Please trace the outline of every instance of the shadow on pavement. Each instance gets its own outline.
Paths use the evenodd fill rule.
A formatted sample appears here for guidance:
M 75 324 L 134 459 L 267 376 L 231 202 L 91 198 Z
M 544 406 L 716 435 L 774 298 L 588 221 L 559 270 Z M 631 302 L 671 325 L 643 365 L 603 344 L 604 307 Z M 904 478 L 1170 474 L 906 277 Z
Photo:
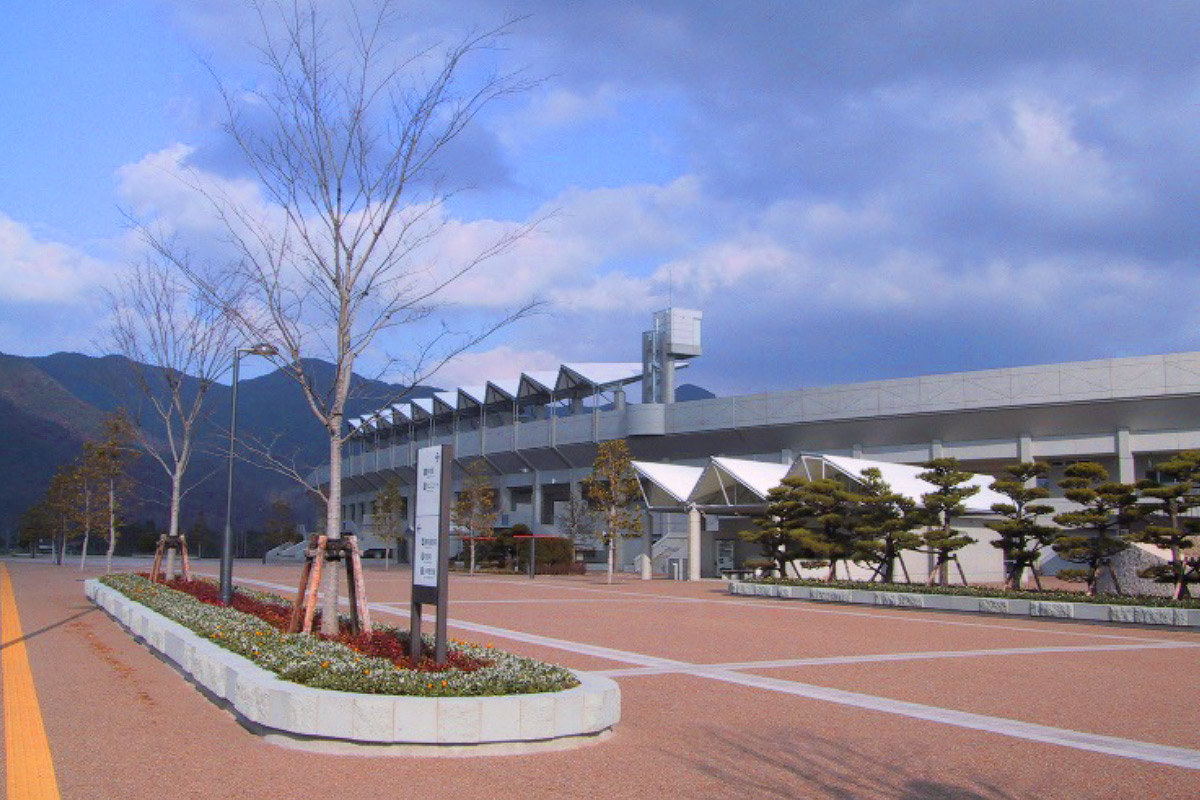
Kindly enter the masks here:
M 1015 796 L 1003 788 L 980 780 L 972 780 L 967 783 L 939 780 L 937 754 L 928 752 L 905 754 L 903 746 L 889 748 L 890 763 L 880 763 L 877 759 L 853 750 L 845 743 L 810 734 L 797 734 L 781 738 L 763 734 L 735 735 L 724 729 L 712 728 L 696 740 L 707 745 L 687 752 L 662 752 L 684 761 L 746 797 L 788 799 L 813 796 L 862 800 L 869 798 L 886 798 L 890 800 L 1015 800 Z
M 58 621 L 34 631 L 27 633 L 20 637 L 0 644 L 0 651 L 12 645 L 29 640 L 46 633 L 70 622 L 92 613 L 97 610 L 97 607 L 92 606 L 84 610 Z

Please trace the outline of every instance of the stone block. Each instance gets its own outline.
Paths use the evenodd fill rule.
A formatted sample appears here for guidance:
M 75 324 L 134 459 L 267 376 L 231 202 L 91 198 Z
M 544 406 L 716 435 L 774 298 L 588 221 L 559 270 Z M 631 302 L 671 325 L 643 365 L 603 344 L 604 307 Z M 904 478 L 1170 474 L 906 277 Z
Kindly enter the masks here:
M 271 700 L 269 686 L 264 682 L 248 675 L 240 675 L 237 680 L 231 700 L 238 712 L 251 721 L 262 724 L 268 724 L 270 718 Z
M 438 698 L 436 702 L 437 706 L 437 742 L 442 743 L 467 743 L 479 741 L 481 726 L 481 698 L 468 697 L 466 698 Z
M 515 741 L 521 739 L 521 696 L 485 697 L 481 705 L 480 740 L 487 742 L 500 742 Z M 602 706 L 602 696 L 592 693 L 585 698 L 584 713 L 586 719 L 590 709 L 597 719 L 601 716 Z
M 610 686 L 603 691 L 603 708 L 604 717 L 607 722 L 608 726 L 614 726 L 620 721 L 621 715 L 621 695 L 619 687 L 616 683 L 610 681 Z
M 269 715 L 265 725 L 278 730 L 304 735 L 315 735 L 318 729 L 318 704 L 319 692 L 304 687 L 289 685 L 281 681 L 276 681 L 276 685 L 269 689 Z
M 349 693 L 330 691 L 325 691 L 318 697 L 316 734 L 323 737 L 349 739 L 353 738 L 354 724 L 354 695 Z
M 990 613 L 1005 614 L 1010 613 L 1009 601 L 1001 598 L 978 598 L 978 608 L 981 613 Z
M 911 608 L 924 608 L 926 597 L 922 595 L 902 592 L 875 592 L 875 603 L 881 606 L 887 606 Z
M 555 735 L 555 698 L 553 694 L 547 693 L 541 693 L 521 696 L 521 735 L 523 739 L 530 740 L 548 739 Z
M 587 691 L 583 696 L 582 723 L 582 730 L 586 732 L 595 732 L 610 727 L 605 715 L 604 696 L 602 692 Z
M 438 709 L 436 700 L 417 697 L 398 697 L 393 700 L 395 705 L 394 718 L 393 741 L 413 743 L 436 743 L 438 735 Z
M 358 741 L 381 742 L 391 742 L 394 734 L 394 703 L 392 698 L 385 696 L 355 695 L 353 701 L 352 738 Z
M 1029 615 L 1037 617 L 1066 618 L 1073 618 L 1075 603 L 1062 602 L 1032 601 L 1030 604 Z
M 1075 619 L 1091 621 L 1101 621 L 1106 622 L 1110 620 L 1109 606 L 1089 603 L 1072 603 L 1073 609 L 1073 615 Z
M 827 602 L 839 602 L 848 603 L 852 602 L 852 597 L 851 590 L 843 589 L 812 588 L 810 596 L 812 600 Z
M 583 723 L 584 711 L 584 692 L 577 688 L 559 694 L 555 699 L 555 736 L 567 736 L 578 735 L 584 731 Z

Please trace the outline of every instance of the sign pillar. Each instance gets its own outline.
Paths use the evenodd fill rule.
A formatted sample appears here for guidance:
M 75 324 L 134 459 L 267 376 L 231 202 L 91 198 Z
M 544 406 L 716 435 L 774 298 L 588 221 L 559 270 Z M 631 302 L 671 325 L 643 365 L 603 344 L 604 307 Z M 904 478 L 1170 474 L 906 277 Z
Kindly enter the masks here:
M 423 605 L 431 604 L 436 606 L 435 661 L 440 665 L 446 664 L 447 622 L 447 589 L 453 448 L 447 444 L 419 449 L 417 456 L 417 483 L 415 497 L 415 526 L 413 544 L 410 620 L 410 657 L 415 664 L 421 657 L 421 615 Z

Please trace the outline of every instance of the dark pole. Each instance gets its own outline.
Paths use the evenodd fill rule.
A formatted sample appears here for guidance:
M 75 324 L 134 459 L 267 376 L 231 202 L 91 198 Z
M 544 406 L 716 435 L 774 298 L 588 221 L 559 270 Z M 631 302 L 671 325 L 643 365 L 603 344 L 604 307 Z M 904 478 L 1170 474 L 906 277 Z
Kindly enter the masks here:
M 222 604 L 228 606 L 232 597 L 232 567 L 233 535 L 231 526 L 234 467 L 234 452 L 239 364 L 241 349 L 235 347 L 232 378 L 232 389 L 228 465 L 227 501 L 226 518 L 221 554 L 220 575 L 220 591 Z

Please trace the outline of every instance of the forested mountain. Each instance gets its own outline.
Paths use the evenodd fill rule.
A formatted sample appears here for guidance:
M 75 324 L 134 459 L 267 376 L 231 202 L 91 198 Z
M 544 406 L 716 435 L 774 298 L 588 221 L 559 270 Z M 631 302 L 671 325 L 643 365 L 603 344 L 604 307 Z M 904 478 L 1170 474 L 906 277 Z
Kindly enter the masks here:
M 41 496 L 56 469 L 80 454 L 83 442 L 98 433 L 104 416 L 122 407 L 137 415 L 145 401 L 136 388 L 133 364 L 119 356 L 92 357 L 73 353 L 58 353 L 51 356 L 28 358 L 0 354 L 0 533 L 16 528 L 21 512 Z M 327 440 L 293 381 L 278 371 L 260 377 L 241 380 L 238 393 L 238 434 L 271 444 L 274 451 L 307 469 L 327 461 Z M 209 525 L 219 525 L 224 514 L 226 461 L 221 454 L 229 420 L 231 387 L 218 383 L 208 394 L 200 447 L 189 474 L 200 483 L 184 500 L 182 524 L 186 529 L 202 510 Z M 238 463 L 234 518 L 244 527 L 260 524 L 271 501 L 281 497 L 292 503 L 302 521 L 310 517 L 310 507 L 298 485 L 276 472 Z M 165 474 L 144 455 L 134 467 L 138 501 L 132 517 L 164 520 L 167 512 L 162 502 L 167 486 Z M 403 390 L 401 386 L 356 377 L 347 409 L 349 417 L 377 409 L 382 402 Z M 305 364 L 319 385 L 332 381 L 333 365 L 317 361 Z M 417 386 L 408 396 L 427 397 L 437 389 Z

